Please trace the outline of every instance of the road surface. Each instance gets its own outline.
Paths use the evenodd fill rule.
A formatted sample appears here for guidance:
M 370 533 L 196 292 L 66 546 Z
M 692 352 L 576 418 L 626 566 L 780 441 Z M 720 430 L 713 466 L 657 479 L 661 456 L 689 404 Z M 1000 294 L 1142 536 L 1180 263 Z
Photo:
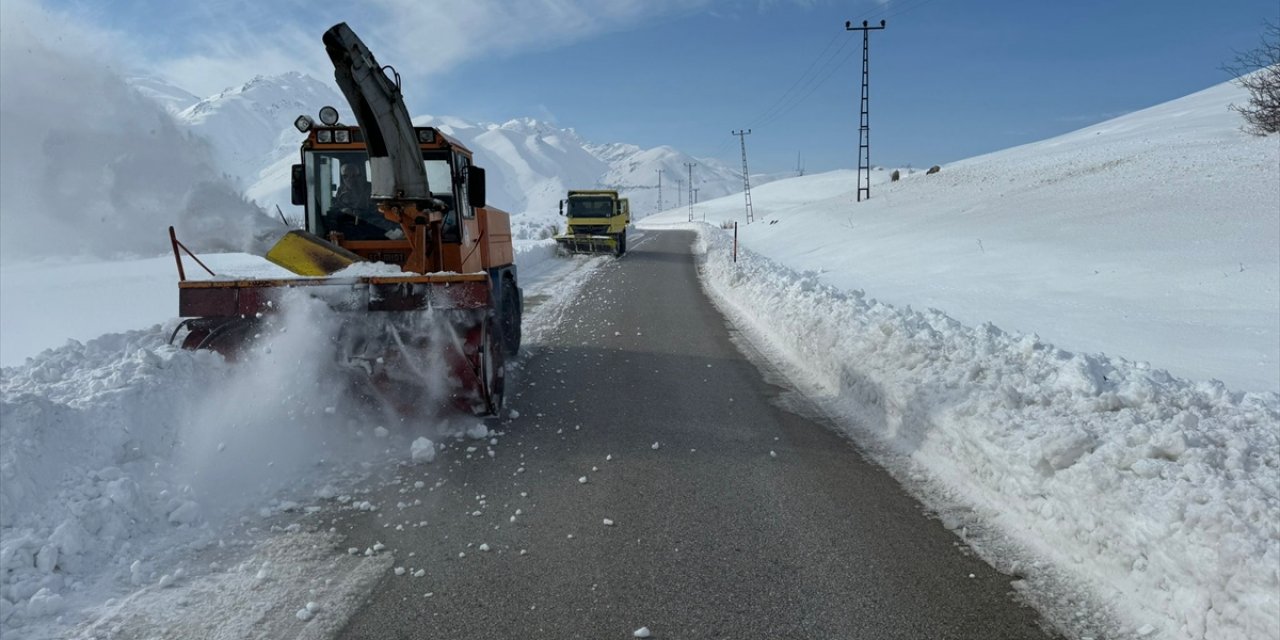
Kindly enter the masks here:
M 655 638 L 1046 638 L 1038 614 L 1014 601 L 1010 579 L 973 555 L 883 470 L 864 459 L 848 441 L 820 424 L 781 409 L 773 400 L 781 393 L 731 342 L 731 328 L 699 288 L 689 232 L 653 232 L 633 240 L 630 254 L 599 269 L 558 323 L 513 371 L 510 404 L 520 416 L 493 427 L 503 432 L 495 446 L 479 439 L 456 442 L 434 464 L 400 468 L 397 481 L 363 497 L 381 509 L 338 517 L 336 526 L 360 549 L 382 542 L 405 574 L 389 573 L 340 635 L 341 639 L 455 638 L 631 638 L 634 630 L 647 626 Z

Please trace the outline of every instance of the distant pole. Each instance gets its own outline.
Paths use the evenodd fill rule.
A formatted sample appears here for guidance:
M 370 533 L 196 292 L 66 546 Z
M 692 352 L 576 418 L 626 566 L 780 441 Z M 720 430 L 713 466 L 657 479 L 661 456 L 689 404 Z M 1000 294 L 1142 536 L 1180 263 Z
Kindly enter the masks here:
M 663 211 L 662 186 L 662 169 L 657 169 L 658 177 L 658 212 Z
M 693 202 L 696 203 L 698 202 L 698 196 L 699 188 L 692 188 Z
M 682 190 L 683 182 L 676 178 L 676 182 L 677 208 L 682 207 Z
M 869 158 L 869 31 L 885 29 L 886 21 L 881 19 L 879 27 L 868 26 L 868 22 L 864 20 L 861 27 L 853 27 L 851 21 L 846 21 L 845 27 L 847 31 L 861 31 L 863 35 L 863 56 L 861 89 L 858 167 L 858 178 L 857 201 L 861 201 L 865 191 L 866 199 L 870 199 L 870 174 L 871 166 Z
M 743 165 L 744 191 L 746 214 L 746 220 L 749 225 L 753 220 L 753 210 L 750 192 L 749 174 L 745 144 L 745 136 L 750 134 L 752 130 L 748 129 L 744 131 L 740 130 L 731 132 L 732 134 L 740 138 Z
M 692 169 L 697 163 L 684 163 L 688 171 L 689 197 L 689 208 L 688 213 L 689 221 L 693 222 L 693 213 L 694 195 L 696 191 L 693 186 L 692 173 Z

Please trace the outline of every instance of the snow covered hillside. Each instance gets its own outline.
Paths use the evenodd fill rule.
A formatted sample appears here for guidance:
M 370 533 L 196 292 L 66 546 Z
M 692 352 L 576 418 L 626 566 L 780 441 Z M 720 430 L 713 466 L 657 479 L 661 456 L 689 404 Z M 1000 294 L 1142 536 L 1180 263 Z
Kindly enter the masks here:
M 1240 89 L 1225 83 L 1190 96 L 1045 141 L 958 162 L 931 176 L 916 171 L 899 182 L 874 185 L 871 199 L 857 204 L 853 172 L 836 172 L 771 183 L 753 191 L 756 218 L 765 222 L 739 228 L 741 241 L 747 247 L 839 289 L 858 289 L 899 307 L 937 308 L 973 327 L 989 321 L 1005 330 L 1032 333 L 1072 351 L 1099 352 L 1143 362 L 1195 380 L 1220 379 L 1236 390 L 1280 391 L 1280 143 L 1242 133 L 1237 115 L 1225 107 L 1243 99 Z M 697 205 L 694 217 L 712 224 L 743 219 L 743 202 L 739 195 Z M 686 221 L 683 208 L 650 219 L 654 222 Z
M 488 169 L 490 198 L 494 205 L 513 213 L 513 225 L 519 237 L 536 238 L 558 222 L 558 202 L 570 188 L 613 188 L 630 198 L 637 217 L 656 211 L 659 199 L 658 172 L 663 171 L 662 199 L 666 203 L 688 200 L 688 173 L 685 163 L 695 163 L 694 180 L 700 200 L 717 197 L 741 190 L 741 174 L 715 160 L 695 158 L 668 146 L 646 149 L 623 143 L 596 144 L 584 140 L 574 131 L 528 118 L 514 119 L 501 124 L 471 122 L 458 117 L 421 115 L 414 118 L 419 126 L 436 126 L 460 140 L 476 153 L 476 163 Z M 329 84 L 303 74 L 292 73 L 279 76 L 260 77 L 202 100 L 191 100 L 187 91 L 152 78 L 133 78 L 138 90 L 171 111 L 186 128 L 211 144 L 216 166 L 244 190 L 247 196 L 271 212 L 277 204 L 288 216 L 294 208 L 289 202 L 289 166 L 296 162 L 300 137 L 291 122 L 302 113 L 313 117 L 324 104 L 338 107 L 349 123 L 344 98 Z M 755 175 L 752 183 L 764 184 L 777 176 Z
M 1280 336 L 1280 147 L 1275 139 L 1246 136 L 1227 105 L 1242 98 L 1236 86 L 1224 85 L 1047 141 L 991 154 L 873 188 L 873 199 L 856 204 L 852 171 L 777 182 L 753 192 L 758 223 L 739 227 L 739 259 L 724 221 L 742 220 L 742 201 L 728 197 L 695 207 L 696 225 L 682 209 L 650 217 L 641 227 L 694 227 L 702 234 L 704 285 L 743 334 L 806 395 L 803 403 L 837 422 L 1001 570 L 1024 577 L 1014 585 L 1075 637 L 1280 638 Z M 1103 610 L 1117 617 L 1119 627 L 1103 620 Z

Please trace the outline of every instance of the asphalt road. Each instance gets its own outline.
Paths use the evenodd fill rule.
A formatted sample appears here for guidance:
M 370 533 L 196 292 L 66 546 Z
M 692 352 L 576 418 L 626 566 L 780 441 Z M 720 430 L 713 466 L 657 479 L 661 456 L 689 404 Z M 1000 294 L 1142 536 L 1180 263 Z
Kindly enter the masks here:
M 515 419 L 494 427 L 503 431 L 496 445 L 476 440 L 457 442 L 433 464 L 401 468 L 398 482 L 366 495 L 380 510 L 339 517 L 338 527 L 360 549 L 381 541 L 406 573 L 389 573 L 339 637 L 349 639 L 452 638 L 631 638 L 634 630 L 647 626 L 655 638 L 1044 638 L 1037 613 L 1013 601 L 1010 580 L 974 556 L 886 473 L 828 428 L 783 410 L 770 401 L 781 393 L 730 341 L 730 327 L 699 288 L 688 232 L 649 233 L 625 258 L 603 267 L 569 308 L 559 326 L 528 354 L 512 376 Z

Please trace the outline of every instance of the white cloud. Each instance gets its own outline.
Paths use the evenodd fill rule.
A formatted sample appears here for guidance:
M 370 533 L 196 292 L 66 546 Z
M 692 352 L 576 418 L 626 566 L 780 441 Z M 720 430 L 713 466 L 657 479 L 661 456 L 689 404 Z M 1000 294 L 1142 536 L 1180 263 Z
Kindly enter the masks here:
M 268 75 L 297 70 L 326 80 L 333 71 L 320 43 L 323 30 L 345 19 L 382 62 L 394 64 L 405 77 L 416 81 L 448 71 L 469 60 L 496 55 L 512 55 L 523 51 L 552 49 L 606 33 L 631 28 L 660 16 L 697 11 L 712 0 L 433 0 L 367 0 L 354 11 L 325 8 L 324 3 L 306 10 L 283 9 L 273 20 L 256 16 L 252 21 L 243 17 L 236 21 L 187 19 L 188 23 L 201 22 L 201 32 L 188 39 L 181 54 L 155 63 L 158 74 L 198 95 L 209 95 L 259 74 Z M 297 18 L 280 27 L 279 21 L 295 14 Z M 233 8 L 220 13 L 239 15 L 239 10 Z

